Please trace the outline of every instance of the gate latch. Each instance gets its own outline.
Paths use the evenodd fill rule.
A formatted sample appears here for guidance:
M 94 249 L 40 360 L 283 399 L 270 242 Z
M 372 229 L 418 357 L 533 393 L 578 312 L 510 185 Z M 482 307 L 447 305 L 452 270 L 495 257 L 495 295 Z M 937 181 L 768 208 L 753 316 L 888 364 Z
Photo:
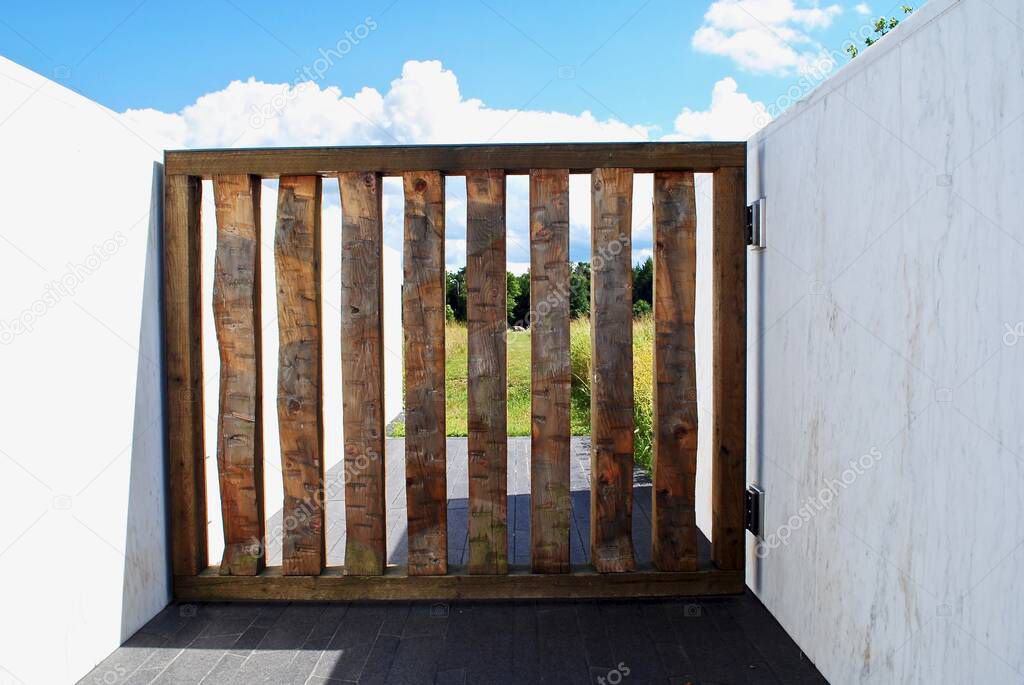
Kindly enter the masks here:
M 760 199 L 747 206 L 747 215 L 746 238 L 747 245 L 755 249 L 764 249 L 766 245 L 765 222 L 765 197 Z
M 745 527 L 758 538 L 763 537 L 764 521 L 764 501 L 765 493 L 759 486 L 753 485 L 749 485 L 745 493 Z

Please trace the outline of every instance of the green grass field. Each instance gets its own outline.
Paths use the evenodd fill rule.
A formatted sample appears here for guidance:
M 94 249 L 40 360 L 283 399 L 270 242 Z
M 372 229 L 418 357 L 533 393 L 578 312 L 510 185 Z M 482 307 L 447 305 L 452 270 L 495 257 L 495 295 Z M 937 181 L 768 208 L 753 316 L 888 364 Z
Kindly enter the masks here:
M 635 457 L 639 465 L 649 468 L 652 443 L 652 396 L 654 320 L 649 316 L 634 321 L 633 330 L 634 343 Z M 446 326 L 446 393 L 447 435 L 454 437 L 467 435 L 467 378 L 468 362 L 466 325 L 457 323 Z M 528 331 L 509 331 L 507 339 L 508 377 L 508 435 L 513 436 L 530 436 L 530 335 Z M 589 435 L 590 428 L 590 320 L 577 318 L 570 326 L 570 357 L 572 372 L 571 428 L 574 435 Z M 395 437 L 404 436 L 404 424 L 396 422 L 389 434 Z

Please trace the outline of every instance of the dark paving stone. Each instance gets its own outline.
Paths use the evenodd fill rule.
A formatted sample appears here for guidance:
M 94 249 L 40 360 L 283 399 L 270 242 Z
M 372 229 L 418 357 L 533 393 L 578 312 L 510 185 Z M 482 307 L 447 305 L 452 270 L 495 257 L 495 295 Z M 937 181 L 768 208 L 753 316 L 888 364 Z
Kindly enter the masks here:
M 449 616 L 451 612 L 451 605 L 439 602 L 437 603 L 420 603 L 412 606 L 406 618 L 402 634 L 402 638 L 429 636 L 438 636 L 443 637 L 447 629 Z
M 654 646 L 660 660 L 662 668 L 669 678 L 684 680 L 696 678 L 696 670 L 682 646 L 672 642 L 658 642 Z
M 541 646 L 539 641 L 538 622 L 535 607 L 532 603 L 518 603 L 510 606 L 508 610 L 510 624 L 513 637 L 513 672 L 520 682 L 535 682 L 539 679 Z
M 252 626 L 239 636 L 229 651 L 234 654 L 241 656 L 246 656 L 262 642 L 266 635 L 269 629 Z
M 364 666 L 358 682 L 362 685 L 376 685 L 386 683 L 398 648 L 401 641 L 399 636 L 380 634 L 371 649 Z
M 207 675 L 202 681 L 202 685 L 217 685 L 223 683 L 229 683 L 233 681 L 245 662 L 246 658 L 237 654 L 227 653 L 221 659 Z
M 648 679 L 664 681 L 667 676 L 662 669 L 654 641 L 658 636 L 650 635 L 642 614 L 642 604 L 636 603 L 608 602 L 600 604 L 601 614 L 613 653 L 612 665 L 624 673 L 628 668 L 630 680 Z
M 541 682 L 570 683 L 587 683 L 589 679 L 588 666 L 574 606 L 568 603 L 542 603 L 537 606 L 537 620 L 538 642 L 541 647 L 540 654 L 540 668 Z
M 154 685 L 179 685 L 187 683 L 199 684 L 225 655 L 227 651 L 220 649 L 210 649 L 200 646 L 193 649 L 183 650 L 154 681 Z
M 324 650 L 314 672 L 315 676 L 358 682 L 384 620 L 386 613 L 386 607 L 379 605 L 364 605 L 352 604 L 348 609 L 332 639 Z
M 432 685 L 435 679 L 439 657 L 443 648 L 444 636 L 423 636 L 402 638 L 393 659 L 387 678 L 388 684 L 403 685 Z
M 760 602 L 749 592 L 740 597 L 650 601 L 460 603 L 171 605 L 95 668 L 81 683 L 234 683 L 320 683 L 554 683 L 642 683 L 826 683 Z
M 270 603 L 268 604 L 260 605 L 260 610 L 253 624 L 254 627 L 267 629 L 271 628 L 287 607 L 287 603 Z
M 381 635 L 386 635 L 401 636 L 404 630 L 405 624 L 410 612 L 411 606 L 405 603 L 391 604 L 387 606 L 384 620 L 380 630 Z
M 434 682 L 435 685 L 464 685 L 467 683 L 466 676 L 466 670 L 463 668 L 455 669 L 438 672 Z
M 602 618 L 599 604 L 595 602 L 583 602 L 576 605 L 577 620 L 587 662 L 591 669 L 610 669 L 614 663 L 614 655 L 605 624 Z

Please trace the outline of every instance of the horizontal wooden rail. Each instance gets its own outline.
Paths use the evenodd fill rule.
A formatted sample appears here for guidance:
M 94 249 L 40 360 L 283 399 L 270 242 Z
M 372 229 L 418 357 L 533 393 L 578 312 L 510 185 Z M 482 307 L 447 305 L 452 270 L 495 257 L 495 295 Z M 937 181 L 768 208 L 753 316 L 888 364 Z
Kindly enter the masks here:
M 564 574 L 533 574 L 524 567 L 514 566 L 507 575 L 471 575 L 464 568 L 452 567 L 448 575 L 408 576 L 401 567 L 390 566 L 383 576 L 346 576 L 341 567 L 330 567 L 318 576 L 284 576 L 279 567 L 269 567 L 259 576 L 224 577 L 214 567 L 197 576 L 175 577 L 174 596 L 180 601 L 215 601 L 234 600 L 257 601 L 415 601 L 554 599 L 648 598 L 738 594 L 744 590 L 743 571 L 725 571 L 709 568 L 688 572 L 665 572 L 642 570 L 631 573 L 602 574 L 583 568 Z
M 538 169 L 567 169 L 572 173 L 589 173 L 597 168 L 612 167 L 632 168 L 635 173 L 678 170 L 712 172 L 721 168 L 744 167 L 746 163 L 746 144 L 742 142 L 670 143 L 666 142 L 645 143 L 600 143 L 378 146 L 193 150 L 168 151 L 165 155 L 165 173 L 197 176 L 206 179 L 219 174 L 249 174 L 269 178 L 285 175 L 332 175 L 342 172 L 375 172 L 390 176 L 400 176 L 404 171 L 426 169 L 457 175 L 472 170 L 498 169 L 510 174 L 525 174 Z

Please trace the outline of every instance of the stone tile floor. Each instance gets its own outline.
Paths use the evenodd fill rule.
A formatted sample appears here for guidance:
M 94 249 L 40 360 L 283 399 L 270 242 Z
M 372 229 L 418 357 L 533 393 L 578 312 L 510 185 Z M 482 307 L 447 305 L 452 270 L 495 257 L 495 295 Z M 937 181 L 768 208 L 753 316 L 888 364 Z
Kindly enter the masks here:
M 298 603 L 172 604 L 80 681 L 84 684 L 165 683 L 217 684 L 282 683 L 308 684 L 351 683 L 524 683 L 638 685 L 645 683 L 826 683 L 819 673 L 759 602 L 750 592 L 738 597 L 659 601 L 456 603 Z
M 530 562 L 530 437 L 510 437 L 508 441 L 507 464 L 507 508 L 509 564 L 527 566 Z M 456 567 L 468 562 L 468 454 L 466 438 L 449 438 L 446 443 L 449 544 L 449 563 Z M 386 440 L 385 472 L 388 560 L 389 564 L 404 565 L 407 559 L 407 528 L 406 524 L 404 439 L 394 438 Z M 571 442 L 570 482 L 573 523 L 570 529 L 571 562 L 575 565 L 589 564 L 590 438 L 576 435 Z M 325 475 L 326 507 L 326 538 L 328 565 L 343 565 L 345 552 L 344 483 L 344 464 L 337 464 Z M 645 472 L 637 468 L 634 481 L 633 535 L 636 558 L 641 565 L 649 563 L 651 556 L 651 483 Z M 268 517 L 267 534 L 268 565 L 281 565 L 281 511 Z M 219 529 L 210 528 L 210 536 L 219 535 Z

